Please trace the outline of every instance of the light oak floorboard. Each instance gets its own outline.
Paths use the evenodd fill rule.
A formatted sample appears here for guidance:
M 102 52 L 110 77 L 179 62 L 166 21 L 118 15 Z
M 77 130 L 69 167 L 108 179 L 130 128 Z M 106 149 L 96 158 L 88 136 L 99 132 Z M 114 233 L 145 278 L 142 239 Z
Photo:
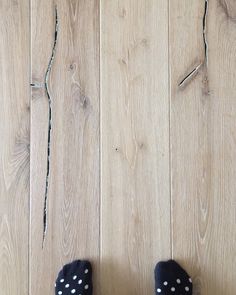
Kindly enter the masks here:
M 30 261 L 31 283 L 30 290 L 31 294 L 53 294 L 55 278 L 62 265 L 76 259 L 88 259 L 92 261 L 96 275 L 99 268 L 99 144 L 99 1 L 42 1 L 32 0 L 31 10 L 32 30 L 32 83 L 37 85 L 32 87 L 31 140 L 31 234 L 31 250 Z M 55 24 L 56 18 L 55 7 L 57 8 L 58 24 L 57 39 L 52 66 L 48 78 L 48 89 L 51 101 L 51 118 L 50 153 L 48 153 L 49 104 L 47 92 L 44 85 L 46 73 L 52 53 L 55 36 Z M 42 244 L 44 228 L 43 223 L 47 169 L 49 169 L 48 179 L 47 212 L 46 222 L 47 228 L 43 245 Z M 49 167 L 47 163 L 49 158 Z
M 113 294 L 134 295 L 144 295 L 154 293 L 153 269 L 158 259 L 170 258 L 170 206 L 169 175 L 169 112 L 168 79 L 168 1 L 109 1 L 102 1 L 101 12 L 101 138 L 102 144 L 101 177 L 101 293 L 105 295 Z
M 28 1 L 22 0 L 20 4 L 18 1 L 2 0 L 0 4 L 0 96 L 1 103 L 0 112 L 0 262 L 0 293 L 6 295 L 28 294 L 28 238 L 29 216 L 29 164 L 30 160 L 29 145 L 30 110 L 29 103 L 30 99 L 29 70 L 30 65 L 29 54 L 30 37 L 29 24 L 29 5 Z
M 172 202 L 173 257 L 182 263 L 192 275 L 194 279 L 194 294 L 220 295 L 225 294 L 235 294 L 236 288 L 234 280 L 236 229 L 235 225 L 236 217 L 235 197 L 236 189 L 234 178 L 236 174 L 234 159 L 236 155 L 235 151 L 236 103 L 235 98 L 236 93 L 234 85 L 236 60 L 234 52 L 235 46 L 235 25 L 228 13 L 234 12 L 225 10 L 233 1 L 222 1 L 224 8 L 220 6 L 220 1 L 174 1 L 170 1 L 170 35 L 171 119 L 171 142 Z M 201 63 L 204 63 L 197 72 L 180 87 L 178 85 L 185 75 Z M 204 22 L 206 30 L 204 32 L 203 24 Z M 204 8 L 208 3 L 208 10 Z M 205 43 L 207 46 L 205 55 Z M 208 59 L 208 65 L 206 61 L 206 55 Z

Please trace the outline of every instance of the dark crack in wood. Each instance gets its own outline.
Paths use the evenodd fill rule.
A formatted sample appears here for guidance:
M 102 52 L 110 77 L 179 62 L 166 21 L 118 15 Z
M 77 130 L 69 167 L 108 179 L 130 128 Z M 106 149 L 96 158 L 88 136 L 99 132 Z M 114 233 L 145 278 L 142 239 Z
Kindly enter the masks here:
M 202 23 L 203 21 L 202 30 L 203 34 L 204 52 L 204 61 L 202 62 L 187 74 L 181 81 L 178 85 L 179 87 L 183 87 L 184 86 L 189 82 L 191 81 L 193 77 L 195 77 L 198 72 L 202 66 L 208 67 L 208 49 L 207 30 L 207 24 L 208 14 L 209 4 L 209 0 L 204 0 L 205 3 L 204 10 L 203 18 Z
M 29 85 L 33 88 L 42 88 L 45 86 L 43 84 L 39 83 L 32 83 Z
M 208 64 L 208 48 L 207 31 L 207 24 L 208 14 L 209 4 L 209 0 L 205 0 L 205 6 L 203 18 L 203 38 L 204 46 L 205 58 L 204 62 L 207 68 Z
M 202 63 L 200 64 L 196 67 L 182 79 L 178 86 L 181 87 L 186 84 L 189 80 L 191 80 L 194 75 L 197 74 L 202 65 Z
M 44 82 L 46 93 L 48 100 L 48 105 L 49 109 L 48 114 L 48 130 L 47 151 L 47 164 L 46 177 L 45 190 L 44 199 L 43 220 L 43 232 L 42 249 L 44 246 L 44 244 L 46 236 L 48 225 L 48 193 L 49 183 L 50 167 L 51 145 L 51 141 L 52 119 L 52 101 L 50 92 L 49 87 L 49 79 L 53 63 L 55 57 L 57 44 L 58 36 L 58 16 L 57 9 L 55 6 L 55 26 L 54 41 L 53 45 L 52 52 L 48 65 L 45 75 L 45 79 Z

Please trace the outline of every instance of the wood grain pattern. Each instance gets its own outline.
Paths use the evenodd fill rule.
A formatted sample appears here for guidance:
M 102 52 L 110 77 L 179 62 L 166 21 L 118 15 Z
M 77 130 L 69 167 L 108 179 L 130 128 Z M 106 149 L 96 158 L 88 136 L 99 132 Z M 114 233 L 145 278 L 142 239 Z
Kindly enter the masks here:
M 102 150 L 101 171 L 101 188 L 101 293 L 107 295 L 130 294 L 150 294 L 154 293 L 153 276 L 153 269 L 157 260 L 161 258 L 168 258 L 170 254 L 170 202 L 169 179 L 169 134 L 168 65 L 168 1 L 102 1 L 101 14 L 101 129 Z
M 42 85 L 42 87 L 33 87 L 32 100 L 31 127 L 31 139 L 32 145 L 31 156 L 31 252 L 30 261 L 31 283 L 30 290 L 31 294 L 53 294 L 54 282 L 57 273 L 62 265 L 74 259 L 86 258 L 96 262 L 95 269 L 97 269 L 99 253 L 99 1 L 42 1 L 32 0 L 32 83 Z M 45 91 L 44 82 L 55 36 L 55 6 L 57 7 L 58 17 L 58 40 L 55 55 L 48 82 L 51 99 L 52 120 L 51 124 L 50 161 L 49 183 L 47 213 L 47 229 L 43 250 L 42 248 L 43 226 L 43 213 L 47 166 L 48 128 L 48 98 Z
M 235 85 L 236 6 L 234 0 L 168 0 L 66 0 L 1 0 L 0 5 L 0 95 L 2 104 L 0 110 L 0 295 L 54 294 L 54 281 L 61 266 L 75 259 L 85 258 L 92 261 L 94 269 L 94 295 L 154 295 L 153 269 L 157 261 L 173 257 L 183 265 L 194 279 L 194 295 L 236 295 L 235 277 L 236 253 L 236 164 L 236 92 Z
M 192 1 L 191 6 L 187 0 L 179 1 L 170 1 L 170 34 L 171 58 L 170 62 L 171 72 L 171 128 L 172 178 L 172 213 L 173 235 L 173 256 L 180 261 L 194 277 L 194 294 L 234 294 L 236 290 L 234 281 L 235 251 L 236 234 L 235 223 L 236 210 L 235 203 L 235 165 L 233 160 L 235 156 L 235 130 L 236 119 L 235 114 L 236 108 L 234 80 L 236 61 L 234 52 L 235 44 L 234 37 L 236 28 L 232 21 L 233 16 L 229 17 L 225 7 L 220 5 L 220 1 L 208 1 L 207 25 L 208 65 L 202 66 L 197 75 L 193 76 L 183 88 L 178 87 L 178 83 L 189 70 L 204 61 L 203 17 L 205 1 Z
M 29 42 L 30 34 L 28 22 L 29 18 L 29 6 L 28 1 L 22 0 L 20 4 L 19 1 L 2 0 L 0 4 L 0 94 L 1 101 L 0 116 L 0 136 L 1 140 L 0 149 L 0 261 L 0 278 L 1 294 L 7 295 L 28 294 L 28 248 L 29 200 L 29 100 L 30 96 L 29 79 Z

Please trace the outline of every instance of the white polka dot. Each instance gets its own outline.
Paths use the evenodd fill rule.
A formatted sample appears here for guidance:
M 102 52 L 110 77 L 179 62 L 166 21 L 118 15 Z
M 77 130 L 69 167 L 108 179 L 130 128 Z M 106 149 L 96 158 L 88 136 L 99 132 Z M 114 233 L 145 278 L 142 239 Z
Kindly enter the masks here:
M 62 291 L 58 291 L 58 294 L 61 295 L 62 293 Z
M 74 277 L 73 275 L 73 280 L 76 280 L 77 278 L 76 274 Z
M 55 282 L 55 286 L 56 288 L 56 284 Z
M 78 284 L 81 284 L 82 282 L 81 278 L 78 282 Z
M 171 291 L 174 292 L 175 292 L 175 287 L 171 287 Z
M 67 284 L 66 283 L 65 288 L 69 288 L 69 286 L 71 285 Z
M 64 279 L 61 279 L 60 282 L 63 283 L 64 281 Z
M 85 269 L 84 273 L 88 273 L 88 269 Z
M 71 292 L 73 294 L 77 291 L 74 289 L 72 289 Z
M 89 285 L 85 285 L 84 289 L 88 289 L 89 287 Z
M 157 290 L 158 293 L 161 293 L 161 289 L 159 287 Z
M 166 287 L 168 284 L 168 282 L 166 281 L 163 283 Z
M 180 281 L 182 280 L 178 279 L 175 281 L 179 284 L 182 282 Z
M 189 277 L 189 282 L 192 283 L 192 279 L 190 278 Z
M 189 291 L 189 287 L 186 286 L 185 289 L 187 291 Z

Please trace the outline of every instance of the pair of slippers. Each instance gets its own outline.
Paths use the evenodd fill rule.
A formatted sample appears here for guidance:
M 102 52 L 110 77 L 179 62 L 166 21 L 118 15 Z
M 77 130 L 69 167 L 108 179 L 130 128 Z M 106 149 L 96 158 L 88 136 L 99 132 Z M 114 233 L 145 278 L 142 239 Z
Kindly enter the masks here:
M 65 265 L 59 273 L 55 285 L 55 295 L 69 295 L 73 294 L 80 295 L 92 295 L 93 288 L 92 281 L 92 268 L 90 262 L 88 261 L 77 260 L 69 264 Z M 190 277 L 187 273 L 177 262 L 173 260 L 158 263 L 155 268 L 155 289 L 156 295 L 162 294 L 163 295 L 182 295 L 187 294 L 192 295 L 192 281 Z

